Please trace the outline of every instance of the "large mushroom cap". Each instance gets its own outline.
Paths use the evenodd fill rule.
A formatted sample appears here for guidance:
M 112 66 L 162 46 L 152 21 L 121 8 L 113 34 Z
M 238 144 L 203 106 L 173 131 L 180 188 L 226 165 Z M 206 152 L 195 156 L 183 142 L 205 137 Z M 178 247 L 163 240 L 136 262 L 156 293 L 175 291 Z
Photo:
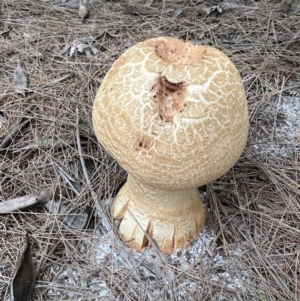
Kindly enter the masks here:
M 139 43 L 129 49 L 116 60 L 104 79 L 95 99 L 93 110 L 93 123 L 96 136 L 101 143 L 131 175 L 157 187 L 180 189 L 201 186 L 219 177 L 228 171 L 238 159 L 244 149 L 248 132 L 248 111 L 244 89 L 240 75 L 234 65 L 226 55 L 213 47 L 193 45 L 170 37 L 158 37 Z

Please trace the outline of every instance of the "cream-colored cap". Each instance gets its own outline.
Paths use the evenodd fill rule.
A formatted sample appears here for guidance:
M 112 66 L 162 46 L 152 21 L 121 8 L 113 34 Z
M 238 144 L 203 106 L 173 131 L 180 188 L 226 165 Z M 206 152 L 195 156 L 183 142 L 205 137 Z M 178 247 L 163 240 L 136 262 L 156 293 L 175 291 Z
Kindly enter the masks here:
M 102 82 L 95 99 L 93 110 L 93 125 L 97 138 L 128 173 L 139 180 L 164 189 L 184 189 L 201 186 L 216 179 L 228 171 L 239 158 L 245 146 L 249 128 L 247 103 L 242 80 L 235 66 L 227 56 L 213 47 L 193 45 L 174 38 L 158 37 L 139 43 L 130 48 L 116 60 Z

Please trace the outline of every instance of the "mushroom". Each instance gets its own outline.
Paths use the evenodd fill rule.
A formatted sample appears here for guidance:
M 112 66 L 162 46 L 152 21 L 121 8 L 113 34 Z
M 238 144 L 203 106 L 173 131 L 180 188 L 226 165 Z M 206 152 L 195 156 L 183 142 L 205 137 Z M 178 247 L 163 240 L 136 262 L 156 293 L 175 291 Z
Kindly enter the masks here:
M 155 240 L 162 251 L 169 254 L 174 252 L 177 248 L 186 248 L 203 228 L 205 220 L 205 209 L 197 188 L 218 178 L 227 172 L 238 160 L 246 144 L 249 124 L 247 103 L 242 80 L 235 66 L 225 54 L 210 46 L 194 45 L 171 37 L 157 37 L 137 44 L 125 51 L 114 63 L 104 78 L 96 96 L 93 107 L 93 125 L 96 136 L 105 149 L 113 156 L 128 173 L 128 178 L 111 205 L 111 214 L 114 219 L 120 220 L 119 231 L 124 241 L 130 246 L 140 251 Z

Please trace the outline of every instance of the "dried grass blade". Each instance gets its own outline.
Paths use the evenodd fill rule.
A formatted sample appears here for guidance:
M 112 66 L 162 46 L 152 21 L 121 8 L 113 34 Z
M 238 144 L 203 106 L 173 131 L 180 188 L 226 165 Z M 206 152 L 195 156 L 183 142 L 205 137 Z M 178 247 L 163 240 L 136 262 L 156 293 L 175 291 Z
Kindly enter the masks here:
M 85 162 L 82 155 L 82 150 L 79 132 L 79 115 L 78 108 L 76 108 L 76 133 L 77 145 L 81 164 L 83 171 L 84 176 L 88 186 L 91 192 L 97 212 L 99 217 L 102 222 L 102 224 L 107 232 L 112 228 L 109 220 L 106 216 L 103 209 L 101 207 L 99 203 L 99 201 L 93 189 L 86 169 Z

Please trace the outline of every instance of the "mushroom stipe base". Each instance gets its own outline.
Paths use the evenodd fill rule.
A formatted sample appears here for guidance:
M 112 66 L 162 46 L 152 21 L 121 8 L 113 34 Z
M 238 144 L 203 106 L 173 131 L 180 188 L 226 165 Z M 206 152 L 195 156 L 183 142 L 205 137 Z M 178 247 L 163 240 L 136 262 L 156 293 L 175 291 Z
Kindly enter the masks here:
M 130 247 L 141 250 L 150 245 L 153 238 L 164 253 L 171 254 L 178 248 L 186 248 L 200 232 L 204 225 L 205 217 L 205 209 L 197 188 L 186 189 L 182 190 L 166 190 L 151 186 L 141 182 L 129 175 L 127 181 L 118 194 L 113 203 L 111 210 L 114 219 L 122 219 L 119 228 L 120 233 L 123 239 Z

